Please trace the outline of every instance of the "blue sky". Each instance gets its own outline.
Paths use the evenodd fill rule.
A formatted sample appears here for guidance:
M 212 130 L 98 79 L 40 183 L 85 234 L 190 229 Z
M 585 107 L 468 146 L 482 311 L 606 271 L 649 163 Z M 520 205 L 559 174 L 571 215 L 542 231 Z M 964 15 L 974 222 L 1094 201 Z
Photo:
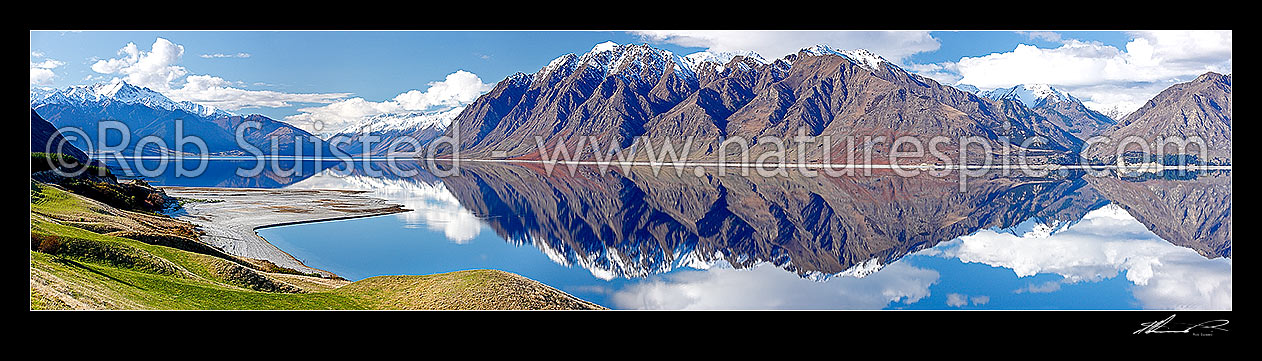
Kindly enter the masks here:
M 870 32 L 840 31 L 550 31 L 87 31 L 81 32 L 31 31 L 31 86 L 61 88 L 122 78 L 176 98 L 216 106 L 238 113 L 258 113 L 295 123 L 315 119 L 343 123 L 397 105 L 386 103 L 406 92 L 428 97 L 419 106 L 465 104 L 503 78 L 515 72 L 533 72 L 565 53 L 583 53 L 599 42 L 646 43 L 683 55 L 699 51 L 753 50 L 771 60 L 808 45 L 825 44 L 840 49 L 866 48 L 911 71 L 947 84 L 970 83 L 984 89 L 1034 82 L 1048 83 L 1069 91 L 1099 111 L 1115 106 L 1129 112 L 1166 87 L 1210 70 L 1231 73 L 1231 32 L 1123 32 L 1115 31 L 1027 32 L 1005 31 L 892 31 Z M 445 82 L 447 93 L 428 92 L 435 84 Z M 133 43 L 136 57 L 129 60 L 124 48 Z M 162 46 L 178 54 L 163 53 Z

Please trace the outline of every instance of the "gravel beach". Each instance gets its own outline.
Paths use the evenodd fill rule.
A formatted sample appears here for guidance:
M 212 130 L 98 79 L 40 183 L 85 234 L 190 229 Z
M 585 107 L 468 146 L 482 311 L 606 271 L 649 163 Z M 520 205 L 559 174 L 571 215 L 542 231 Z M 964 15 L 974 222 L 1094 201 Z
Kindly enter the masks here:
M 205 233 L 200 239 L 233 255 L 270 261 L 280 266 L 294 269 L 306 273 L 319 273 L 327 277 L 335 275 L 326 271 L 308 267 L 292 256 L 263 239 L 256 233 L 257 229 L 272 226 L 390 214 L 409 211 L 400 205 L 387 203 L 386 200 L 364 196 L 365 191 L 330 190 L 264 189 L 190 187 L 159 187 L 169 195 L 182 200 L 182 207 L 168 215 L 194 224 Z

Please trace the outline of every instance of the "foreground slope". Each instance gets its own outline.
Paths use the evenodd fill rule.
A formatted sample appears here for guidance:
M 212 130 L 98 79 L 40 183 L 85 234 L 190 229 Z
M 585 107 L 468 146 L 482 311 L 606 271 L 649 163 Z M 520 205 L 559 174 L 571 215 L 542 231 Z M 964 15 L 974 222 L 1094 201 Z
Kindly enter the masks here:
M 232 258 L 198 246 L 189 239 L 191 226 L 161 216 L 117 209 L 51 185 L 32 182 L 30 275 L 31 309 L 596 309 L 600 307 L 524 277 L 493 270 L 473 270 L 423 276 L 385 276 L 350 282 L 302 275 L 255 260 Z

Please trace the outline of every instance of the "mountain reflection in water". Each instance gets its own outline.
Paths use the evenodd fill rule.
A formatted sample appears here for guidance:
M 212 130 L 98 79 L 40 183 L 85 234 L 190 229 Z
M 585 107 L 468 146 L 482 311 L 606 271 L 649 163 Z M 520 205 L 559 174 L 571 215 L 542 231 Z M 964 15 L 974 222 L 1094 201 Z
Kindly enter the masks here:
M 1088 213 L 1109 204 L 1111 196 L 1162 238 L 1208 257 L 1230 256 L 1230 175 L 1187 181 L 1151 180 L 1135 183 L 1117 178 L 1083 177 L 1028 179 L 1006 178 L 971 180 L 963 193 L 951 178 L 882 176 L 858 177 L 807 177 L 677 176 L 669 170 L 654 175 L 648 167 L 601 174 L 594 168 L 581 168 L 571 176 L 560 169 L 548 176 L 536 166 L 466 164 L 459 175 L 442 181 L 464 208 L 483 219 L 504 239 L 533 244 L 567 263 L 579 265 L 602 277 L 643 277 L 683 266 L 706 267 L 720 260 L 737 269 L 768 263 L 807 278 L 822 279 L 837 275 L 866 275 L 908 254 L 985 229 L 1007 229 L 1031 220 L 1043 227 L 1055 227 L 1080 220 Z
M 392 215 L 406 228 L 438 233 L 456 245 L 492 236 L 520 248 L 530 244 L 555 264 L 589 273 L 588 282 L 498 259 L 490 266 L 519 273 L 613 308 L 684 309 L 1076 308 L 1231 309 L 1231 174 L 1222 172 L 1183 177 L 1124 178 L 1075 174 L 1037 178 L 972 178 L 961 193 L 956 178 L 883 176 L 801 177 L 716 176 L 713 169 L 696 178 L 690 171 L 679 177 L 669 166 L 656 175 L 646 166 L 600 172 L 594 167 L 580 167 L 571 175 L 563 165 L 548 175 L 539 164 L 462 163 L 458 176 L 436 178 L 418 164 L 403 164 L 406 176 L 354 167 L 317 167 L 297 177 L 264 176 L 267 182 L 238 180 L 226 175 L 215 183 L 304 188 L 363 189 L 416 211 Z M 419 273 L 411 269 L 356 268 L 352 263 L 374 263 L 364 258 L 329 266 L 364 275 Z M 299 225 L 267 229 L 269 240 L 293 231 L 307 238 L 322 236 Z M 413 263 L 438 263 L 435 257 L 458 258 L 448 254 L 401 254 L 393 248 L 388 257 L 413 257 Z M 338 250 L 296 250 L 336 258 Z M 386 230 L 366 230 L 387 237 L 399 235 Z M 370 249 L 354 257 L 372 258 Z M 293 242 L 290 248 L 318 244 Z

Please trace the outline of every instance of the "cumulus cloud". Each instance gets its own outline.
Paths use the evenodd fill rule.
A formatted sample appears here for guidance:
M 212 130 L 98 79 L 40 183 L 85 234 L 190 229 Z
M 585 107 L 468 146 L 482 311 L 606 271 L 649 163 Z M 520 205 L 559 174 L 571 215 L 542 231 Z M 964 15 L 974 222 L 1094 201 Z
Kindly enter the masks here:
M 34 86 L 39 85 L 50 85 L 55 75 L 54 69 L 65 64 L 63 62 L 52 59 L 45 59 L 38 62 L 30 61 L 30 85 Z M 43 57 L 43 52 L 33 51 L 31 57 Z
M 929 295 L 929 287 L 939 279 L 938 272 L 911 266 L 900 262 L 888 265 L 880 271 L 862 278 L 848 277 L 833 277 L 822 283 L 803 278 L 769 264 L 761 264 L 748 269 L 715 268 L 704 271 L 678 271 L 625 287 L 615 292 L 610 298 L 616 308 L 628 309 L 882 309 L 894 303 L 912 304 Z
M 1132 293 L 1144 308 L 1157 309 L 1231 309 L 1231 258 L 1207 259 L 1191 249 L 1173 245 L 1159 238 L 1118 205 L 1109 205 L 1088 213 L 1078 223 L 1047 235 L 1030 233 L 1019 236 L 1011 233 L 984 230 L 938 246 L 937 256 L 955 258 L 967 263 L 979 263 L 1011 269 L 1019 278 L 1047 273 L 1063 276 L 1062 284 L 1093 282 L 1121 276 L 1135 285 Z M 1016 292 L 1054 292 L 1060 288 L 1059 284 L 1029 285 Z
M 276 91 L 249 90 L 233 87 L 231 82 L 219 77 L 208 75 L 190 75 L 188 69 L 178 65 L 185 51 L 184 46 L 158 37 L 148 50 L 143 50 L 134 43 L 129 43 L 117 52 L 118 58 L 97 60 L 90 68 L 97 73 L 118 75 L 129 83 L 157 91 L 177 101 L 188 101 L 227 110 L 258 107 L 286 107 L 298 103 L 317 103 L 326 104 L 347 97 L 350 93 L 288 93 Z M 247 53 L 237 53 L 233 57 L 249 57 Z M 35 75 L 33 70 L 32 74 L 33 82 Z
M 1008 52 L 961 58 L 956 64 L 960 83 L 971 84 L 983 89 L 992 89 L 1020 84 L 1045 83 L 1067 90 L 1098 111 L 1117 106 L 1127 112 L 1136 109 L 1163 89 L 1177 82 L 1190 80 L 1206 72 L 1231 73 L 1232 45 L 1231 31 L 1150 31 L 1130 33 L 1134 38 L 1121 49 L 1101 43 L 1067 39 L 1057 48 L 1044 48 L 1023 44 Z M 1048 39 L 1047 35 L 1030 35 Z
M 801 49 L 820 44 L 844 50 L 863 48 L 874 52 L 895 63 L 913 54 L 937 50 L 941 44 L 927 32 L 921 31 L 724 31 L 689 31 L 637 31 L 631 32 L 651 42 L 676 44 L 681 46 L 706 48 L 712 51 L 754 51 L 768 59 L 772 59 L 795 53 Z
M 290 123 L 313 132 L 329 133 L 338 131 L 354 125 L 369 117 L 390 113 L 424 111 L 434 111 L 441 112 L 466 105 L 477 99 L 477 97 L 493 88 L 494 84 L 483 83 L 477 75 L 467 71 L 460 70 L 446 76 L 443 81 L 430 82 L 426 91 L 412 90 L 399 94 L 390 100 L 379 102 L 369 101 L 359 97 L 337 101 L 324 106 L 299 109 L 300 114 L 289 116 L 284 119 Z
M 38 68 L 30 68 L 30 85 L 47 85 L 51 84 L 52 80 L 55 76 L 55 74 L 52 70 L 48 69 Z
M 152 89 L 159 92 L 169 91 L 173 82 L 188 73 L 184 67 L 177 65 L 184 53 L 184 47 L 163 38 L 157 38 L 149 51 L 142 50 L 134 43 L 129 43 L 116 53 L 121 57 L 117 58 L 98 60 L 90 68 L 98 73 L 123 75 L 123 79 L 132 84 Z

